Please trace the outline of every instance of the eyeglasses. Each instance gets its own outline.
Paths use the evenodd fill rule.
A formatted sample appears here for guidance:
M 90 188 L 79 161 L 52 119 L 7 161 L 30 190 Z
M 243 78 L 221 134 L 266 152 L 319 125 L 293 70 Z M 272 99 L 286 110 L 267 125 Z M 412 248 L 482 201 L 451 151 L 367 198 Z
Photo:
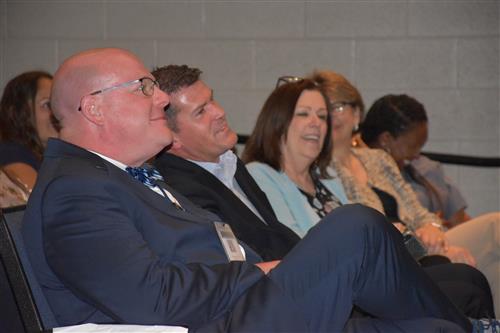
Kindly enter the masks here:
M 277 88 L 282 85 L 290 83 L 296 83 L 300 82 L 304 80 L 302 77 L 292 76 L 283 76 L 279 77 L 276 84 L 276 88 Z
M 349 107 L 354 108 L 358 105 L 354 102 L 350 102 L 343 101 L 339 102 L 331 103 L 331 112 L 335 114 L 343 114 L 346 110 L 347 109 L 346 106 L 351 106 Z
M 159 86 L 158 82 L 148 77 L 144 77 L 142 78 L 130 81 L 113 86 L 101 89 L 90 93 L 82 97 L 82 98 L 89 95 L 95 95 L 120 88 L 126 87 L 137 83 L 141 84 L 139 88 L 144 95 L 148 97 L 153 96 L 154 92 L 154 88 Z M 81 111 L 81 100 L 80 105 L 77 111 Z

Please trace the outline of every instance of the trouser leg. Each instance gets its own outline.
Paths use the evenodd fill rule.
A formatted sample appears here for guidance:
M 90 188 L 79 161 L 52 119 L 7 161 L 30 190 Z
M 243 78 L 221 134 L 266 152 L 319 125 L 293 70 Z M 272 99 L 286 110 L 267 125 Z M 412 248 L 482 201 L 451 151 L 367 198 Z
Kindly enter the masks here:
M 422 318 L 410 320 L 391 320 L 393 321 L 382 320 L 375 318 L 357 318 L 355 319 L 350 319 L 344 328 L 343 333 L 356 333 L 379 332 L 384 333 L 388 332 L 409 333 L 452 333 L 463 332 L 463 329 L 454 323 L 442 319 L 430 318 Z
M 302 310 L 311 331 L 316 332 L 341 331 L 346 323 L 353 303 L 382 321 L 411 320 L 421 318 L 439 318 L 456 323 L 467 331 L 471 329 L 470 323 L 441 292 L 438 288 L 422 270 L 405 249 L 399 232 L 379 213 L 372 209 L 359 205 L 347 205 L 335 210 L 310 231 L 269 275 L 270 279 L 284 291 Z

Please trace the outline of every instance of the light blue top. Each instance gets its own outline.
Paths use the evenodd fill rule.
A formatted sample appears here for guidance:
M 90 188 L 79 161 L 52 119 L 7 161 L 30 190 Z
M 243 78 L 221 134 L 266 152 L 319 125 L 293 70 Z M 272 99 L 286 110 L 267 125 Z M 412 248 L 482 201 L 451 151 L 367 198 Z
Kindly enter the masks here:
M 467 204 L 465 199 L 458 188 L 452 180 L 446 176 L 441 164 L 422 155 L 410 163 L 422 177 L 423 176 L 434 188 L 439 198 L 429 193 L 425 186 L 415 181 L 408 173 L 406 169 L 402 169 L 402 174 L 405 180 L 410 183 L 413 189 L 416 193 L 421 204 L 430 211 L 435 213 L 442 212 L 445 219 L 449 219 L 460 210 L 466 208 Z
M 304 237 L 310 228 L 316 224 L 320 219 L 307 200 L 307 199 L 300 191 L 295 183 L 283 172 L 277 171 L 268 165 L 260 162 L 251 162 L 245 166 L 266 195 L 279 221 L 289 227 L 301 237 Z M 349 203 L 341 182 L 333 169 L 329 168 L 328 171 L 332 178 L 330 179 L 321 179 L 322 184 L 343 204 Z

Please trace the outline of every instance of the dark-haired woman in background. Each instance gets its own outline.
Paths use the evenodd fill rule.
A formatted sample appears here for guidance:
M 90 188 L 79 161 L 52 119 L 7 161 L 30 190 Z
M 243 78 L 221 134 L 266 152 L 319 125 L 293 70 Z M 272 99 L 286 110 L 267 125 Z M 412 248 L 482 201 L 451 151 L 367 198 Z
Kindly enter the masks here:
M 57 137 L 58 133 L 51 119 L 52 114 L 49 101 L 52 82 L 52 76 L 48 73 L 41 71 L 34 71 L 21 74 L 9 81 L 5 87 L 0 103 L 0 168 L 9 178 L 27 194 L 29 194 L 35 182 L 38 168 L 39 168 L 45 146 L 49 137 Z
M 370 147 L 383 149 L 392 156 L 405 178 L 409 182 L 419 195 L 419 200 L 430 205 L 429 209 L 448 218 L 452 225 L 462 222 L 467 215 L 464 210 L 465 202 L 461 200 L 457 189 L 449 186 L 439 164 L 420 155 L 421 149 L 427 140 L 428 134 L 428 119 L 424 106 L 414 98 L 404 95 L 386 95 L 375 101 L 368 111 L 361 127 L 361 136 L 364 142 Z M 500 306 L 500 211 L 481 215 L 471 219 L 467 222 L 454 227 L 445 233 L 451 243 L 468 248 L 476 259 L 478 268 L 486 275 L 489 281 L 497 308 Z M 416 163 L 409 163 L 416 159 L 420 160 Z
M 469 220 L 470 216 L 465 212 L 466 202 L 459 190 L 445 175 L 440 164 L 420 154 L 421 149 L 426 143 L 428 136 L 428 119 L 426 111 L 423 105 L 413 97 L 404 94 L 400 95 L 387 95 L 380 98 L 372 105 L 364 120 L 361 133 L 363 141 L 372 148 L 377 148 L 385 150 L 394 158 L 404 177 L 412 186 L 414 190 L 418 195 L 420 202 L 430 211 L 440 216 L 447 221 L 449 226 L 454 226 Z

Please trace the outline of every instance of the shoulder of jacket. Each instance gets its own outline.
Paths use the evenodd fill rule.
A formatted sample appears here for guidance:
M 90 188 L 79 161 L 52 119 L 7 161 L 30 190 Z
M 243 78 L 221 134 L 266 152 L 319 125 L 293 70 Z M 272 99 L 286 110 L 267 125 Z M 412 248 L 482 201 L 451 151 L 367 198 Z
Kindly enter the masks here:
M 443 166 L 439 162 L 432 160 L 425 156 L 421 155 L 419 157 L 411 162 L 412 166 L 419 172 L 422 174 L 426 174 L 426 173 L 435 171 L 436 170 L 441 170 Z
M 279 173 L 270 166 L 265 163 L 253 161 L 255 162 L 251 162 L 245 165 L 248 171 L 254 171 L 266 173 Z

